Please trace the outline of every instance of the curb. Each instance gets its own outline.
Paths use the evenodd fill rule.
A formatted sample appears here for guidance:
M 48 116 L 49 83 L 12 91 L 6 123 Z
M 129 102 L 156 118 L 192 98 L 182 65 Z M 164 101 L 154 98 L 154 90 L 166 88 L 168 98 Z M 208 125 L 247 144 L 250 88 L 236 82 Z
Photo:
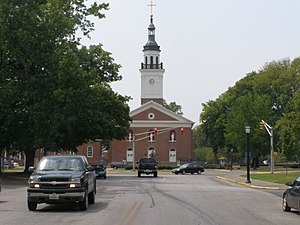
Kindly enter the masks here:
M 219 176 L 216 176 L 216 178 L 222 180 L 230 182 L 244 186 L 257 189 L 275 190 L 284 190 L 287 189 L 282 187 L 278 187 L 262 186 L 253 185 L 246 183 L 237 181 L 227 178 Z

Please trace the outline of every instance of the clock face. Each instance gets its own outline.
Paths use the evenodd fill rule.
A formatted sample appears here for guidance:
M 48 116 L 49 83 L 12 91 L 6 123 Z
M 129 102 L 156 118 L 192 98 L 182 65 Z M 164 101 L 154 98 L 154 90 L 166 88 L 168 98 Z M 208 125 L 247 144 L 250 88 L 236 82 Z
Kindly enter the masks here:
M 149 82 L 152 86 L 155 82 L 154 79 L 150 79 Z

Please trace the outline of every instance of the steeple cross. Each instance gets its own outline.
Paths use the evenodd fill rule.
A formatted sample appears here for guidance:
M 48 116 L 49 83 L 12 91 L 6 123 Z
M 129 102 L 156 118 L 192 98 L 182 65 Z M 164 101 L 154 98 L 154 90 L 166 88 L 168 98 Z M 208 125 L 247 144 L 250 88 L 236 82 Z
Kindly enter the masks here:
M 152 0 L 151 0 L 151 4 L 146 5 L 151 7 L 151 15 L 149 16 L 153 16 L 153 6 L 157 6 L 155 4 L 154 5 Z

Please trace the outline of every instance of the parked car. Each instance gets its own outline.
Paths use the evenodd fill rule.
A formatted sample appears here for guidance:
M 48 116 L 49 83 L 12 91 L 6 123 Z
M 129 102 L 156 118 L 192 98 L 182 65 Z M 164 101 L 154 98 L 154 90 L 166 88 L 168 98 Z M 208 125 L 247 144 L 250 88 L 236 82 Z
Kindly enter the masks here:
M 184 164 L 179 167 L 172 170 L 172 173 L 175 173 L 176 175 L 180 173 L 183 174 L 188 173 L 195 174 L 193 173 L 202 174 L 200 173 L 204 172 L 204 168 L 198 164 L 196 163 L 186 163 L 188 164 Z
M 110 167 L 116 169 L 120 168 L 124 168 L 128 166 L 127 162 L 111 162 L 110 165 Z
M 300 175 L 299 177 L 295 179 L 293 183 L 289 182 L 285 184 L 288 186 L 288 189 L 283 193 L 282 208 L 285 211 L 291 211 L 292 208 L 296 210 L 300 211 Z
M 106 179 L 106 167 L 103 165 L 94 165 L 96 177 L 104 177 L 102 178 Z
M 78 204 L 81 210 L 85 210 L 88 208 L 88 204 L 95 204 L 96 184 L 96 178 L 94 168 L 88 164 L 86 157 L 77 155 L 76 156 L 66 155 L 60 155 L 58 156 L 47 156 L 42 158 L 36 169 L 30 166 L 29 171 L 33 171 L 33 172 L 28 181 L 27 198 L 27 206 L 30 211 L 35 211 L 37 207 L 37 204 L 44 203 L 51 204 L 74 203 Z

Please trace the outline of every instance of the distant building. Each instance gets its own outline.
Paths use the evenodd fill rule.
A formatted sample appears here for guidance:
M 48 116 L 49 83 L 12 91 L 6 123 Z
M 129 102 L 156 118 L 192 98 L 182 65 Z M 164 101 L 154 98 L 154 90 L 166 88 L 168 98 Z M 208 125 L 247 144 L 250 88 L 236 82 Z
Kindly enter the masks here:
M 153 23 L 153 15 L 150 16 L 150 24 L 148 28 L 148 42 L 143 46 L 144 59 L 141 65 L 140 71 L 141 77 L 141 106 L 129 113 L 132 120 L 130 127 L 128 136 L 126 140 L 113 140 L 110 145 L 109 162 L 126 162 L 131 165 L 133 161 L 137 161 L 142 157 L 155 157 L 160 164 L 175 164 L 180 161 L 191 161 L 195 160 L 194 147 L 192 131 L 193 122 L 163 107 L 163 77 L 165 70 L 163 64 L 160 60 L 160 47 L 155 40 L 155 27 Z

